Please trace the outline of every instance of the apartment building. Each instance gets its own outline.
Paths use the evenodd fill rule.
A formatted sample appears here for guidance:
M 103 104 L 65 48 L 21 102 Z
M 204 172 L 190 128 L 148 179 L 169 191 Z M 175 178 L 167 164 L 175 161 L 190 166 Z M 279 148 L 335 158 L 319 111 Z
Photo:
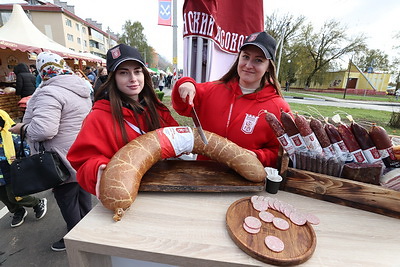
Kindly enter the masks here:
M 110 31 L 103 31 L 102 24 L 90 19 L 85 20 L 75 15 L 74 6 L 68 4 L 59 0 L 54 0 L 54 4 L 36 0 L 29 0 L 21 4 L 22 7 L 35 26 L 48 37 L 60 44 L 75 51 L 85 53 L 90 53 L 100 57 L 105 58 L 108 49 L 116 45 L 118 39 L 117 35 Z M 12 11 L 13 6 L 10 4 L 0 5 L 0 26 L 4 25 L 7 21 Z

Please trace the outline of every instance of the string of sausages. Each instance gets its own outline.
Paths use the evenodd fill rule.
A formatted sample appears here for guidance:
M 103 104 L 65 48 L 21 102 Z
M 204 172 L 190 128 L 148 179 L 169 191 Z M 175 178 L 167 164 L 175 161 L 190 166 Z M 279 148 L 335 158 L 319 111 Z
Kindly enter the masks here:
M 373 168 L 377 169 L 377 176 L 380 177 L 385 169 L 396 168 L 400 167 L 400 162 L 396 159 L 391 139 L 384 128 L 374 124 L 369 130 L 354 121 L 347 125 L 340 121 L 334 124 L 316 119 L 312 117 L 308 118 L 297 113 L 293 115 L 281 110 L 280 120 L 274 114 L 267 112 L 265 118 L 283 148 L 288 154 L 295 168 L 341 177 L 343 171 L 348 172 L 352 172 L 345 169 L 360 168 Z M 377 183 L 376 180 L 370 183 Z

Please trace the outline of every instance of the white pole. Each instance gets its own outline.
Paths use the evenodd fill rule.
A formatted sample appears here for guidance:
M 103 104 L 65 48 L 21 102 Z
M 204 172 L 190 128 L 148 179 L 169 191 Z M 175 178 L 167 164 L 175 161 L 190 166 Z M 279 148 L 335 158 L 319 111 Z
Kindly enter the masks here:
M 279 55 L 277 65 L 277 78 L 279 78 L 279 72 L 281 60 L 282 50 L 283 49 L 285 33 L 289 25 L 289 21 L 286 25 L 286 26 L 283 30 L 282 34 L 281 39 L 279 42 L 280 46 L 279 51 Z
M 172 71 L 176 72 L 176 78 L 178 75 L 178 71 L 177 64 L 178 60 L 177 55 L 177 26 L 178 28 L 177 21 L 177 0 L 173 0 L 173 26 L 172 24 L 173 30 L 173 68 L 174 70 Z M 175 81 L 174 79 L 173 84 Z
M 196 67 L 195 80 L 198 82 L 202 82 L 202 68 L 203 50 L 203 38 L 199 36 L 197 38 L 197 48 L 196 63 Z

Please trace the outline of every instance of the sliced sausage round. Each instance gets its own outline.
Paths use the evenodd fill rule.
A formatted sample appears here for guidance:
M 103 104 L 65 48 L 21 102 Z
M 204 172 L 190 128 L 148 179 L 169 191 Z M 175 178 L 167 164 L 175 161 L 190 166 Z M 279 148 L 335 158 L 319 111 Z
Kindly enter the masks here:
M 271 250 L 275 252 L 280 252 L 284 250 L 284 244 L 282 240 L 275 236 L 270 235 L 265 238 L 265 243 L 267 247 Z

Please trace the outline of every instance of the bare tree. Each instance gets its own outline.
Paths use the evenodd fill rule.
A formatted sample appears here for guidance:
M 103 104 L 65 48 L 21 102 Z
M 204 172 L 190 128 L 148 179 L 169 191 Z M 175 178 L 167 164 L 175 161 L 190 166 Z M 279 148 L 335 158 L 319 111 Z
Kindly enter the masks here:
M 364 71 L 367 72 L 373 69 L 377 69 L 381 71 L 389 71 L 390 67 L 389 60 L 389 56 L 381 50 L 379 49 L 367 49 L 364 51 L 362 51 L 354 56 L 353 61 L 356 65 Z
M 296 70 L 299 70 L 300 68 L 301 61 L 297 60 L 297 56 L 299 52 L 297 48 L 296 43 L 299 38 L 300 30 L 305 21 L 305 17 L 301 15 L 302 16 L 295 17 L 290 14 L 285 14 L 281 16 L 274 12 L 270 15 L 265 17 L 265 31 L 275 38 L 279 44 L 283 43 L 282 56 L 280 60 L 280 73 L 278 77 L 280 81 L 287 81 L 290 83 L 296 82 Z
M 137 48 L 142 55 L 144 60 L 147 61 L 144 63 L 153 63 L 153 57 L 154 49 L 147 44 L 147 39 L 143 32 L 144 28 L 141 23 L 137 21 L 132 23 L 130 20 L 127 20 L 123 27 L 123 33 L 119 41 L 120 43 L 124 43 L 133 47 Z
M 309 87 L 314 76 L 318 72 L 325 69 L 330 65 L 328 64 L 346 54 L 359 51 L 365 48 L 365 38 L 363 34 L 353 38 L 346 37 L 346 28 L 341 26 L 340 23 L 334 20 L 329 21 L 325 22 L 319 32 L 315 33 L 312 25 L 310 24 L 303 28 L 301 42 L 304 46 L 306 52 L 309 57 L 312 64 L 310 73 L 308 73 L 305 83 L 306 88 Z

